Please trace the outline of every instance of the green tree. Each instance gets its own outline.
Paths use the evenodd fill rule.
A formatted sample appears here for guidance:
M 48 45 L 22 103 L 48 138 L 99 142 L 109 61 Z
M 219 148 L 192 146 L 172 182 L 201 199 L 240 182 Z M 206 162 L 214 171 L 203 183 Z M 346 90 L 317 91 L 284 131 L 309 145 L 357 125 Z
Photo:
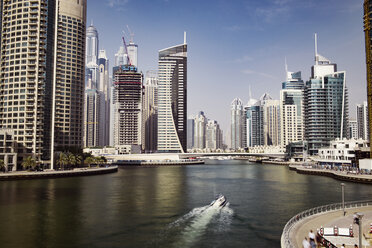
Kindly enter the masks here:
M 84 160 L 84 164 L 88 165 L 89 169 L 91 166 L 91 164 L 95 163 L 94 158 L 90 157 L 88 157 Z
M 76 165 L 76 156 L 73 154 L 69 152 L 68 152 L 66 156 L 67 164 L 72 167 Z
M 76 161 L 76 165 L 81 166 L 82 160 L 82 156 L 80 155 L 76 155 L 75 157 Z
M 34 168 L 35 168 L 37 164 L 36 160 L 31 156 L 29 156 L 21 163 L 23 164 L 21 164 L 24 169 L 31 168 L 29 169 Z
M 68 164 L 68 159 L 66 154 L 61 152 L 61 154 L 60 152 L 56 162 L 57 166 L 58 166 L 63 169 L 66 167 L 64 166 Z

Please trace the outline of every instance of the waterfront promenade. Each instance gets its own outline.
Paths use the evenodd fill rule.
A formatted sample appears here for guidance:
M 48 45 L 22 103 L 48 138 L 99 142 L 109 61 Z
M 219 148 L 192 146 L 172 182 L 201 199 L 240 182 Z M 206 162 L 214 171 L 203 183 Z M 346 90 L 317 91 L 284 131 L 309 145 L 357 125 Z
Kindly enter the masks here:
M 348 248 L 354 247 L 354 244 L 359 244 L 359 226 L 353 223 L 353 216 L 355 212 L 359 212 L 364 214 L 362 221 L 363 233 L 366 238 L 363 238 L 363 247 L 371 247 L 372 243 L 370 238 L 371 238 L 369 233 L 370 229 L 370 225 L 372 222 L 372 206 L 364 206 L 366 207 L 348 208 L 344 217 L 343 211 L 339 210 L 313 215 L 303 219 L 298 222 L 293 226 L 289 236 L 293 244 L 297 247 L 302 247 L 302 242 L 304 239 L 304 237 L 308 237 L 309 230 L 313 230 L 316 234 L 317 229 L 330 227 L 332 228 L 336 226 L 340 228 L 349 228 L 352 224 L 354 235 L 354 237 L 330 236 L 326 236 L 324 237 L 339 248 L 343 244 L 347 245 L 344 247 Z
M 33 179 L 52 178 L 67 177 L 82 176 L 95 175 L 111 173 L 117 172 L 118 168 L 117 166 L 111 166 L 107 167 L 84 168 L 76 168 L 72 170 L 65 170 L 57 171 L 53 170 L 37 171 L 18 171 L 14 172 L 0 173 L 0 181 L 15 180 Z
M 340 171 L 325 169 L 321 169 L 313 168 L 310 166 L 306 166 L 295 164 L 296 165 L 291 164 L 290 166 L 289 164 L 289 169 L 297 171 L 298 173 L 314 175 L 328 176 L 337 179 L 345 181 L 361 183 L 365 183 L 372 184 L 372 175 L 358 174 L 349 173 L 345 171 Z

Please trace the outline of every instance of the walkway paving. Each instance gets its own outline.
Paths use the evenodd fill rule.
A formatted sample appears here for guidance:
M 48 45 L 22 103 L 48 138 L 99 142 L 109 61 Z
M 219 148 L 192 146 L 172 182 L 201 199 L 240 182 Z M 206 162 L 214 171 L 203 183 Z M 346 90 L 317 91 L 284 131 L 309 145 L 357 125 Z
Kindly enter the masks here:
M 19 171 L 3 173 L 0 172 L 0 181 L 3 180 L 8 180 L 31 179 L 41 178 L 60 177 L 80 176 L 89 175 L 93 175 L 110 173 L 115 172 L 118 170 L 118 166 L 111 166 L 107 167 L 84 168 L 76 168 L 72 170 L 65 170 L 57 171 L 53 170 L 35 171 Z
M 345 171 L 339 171 L 324 169 L 318 169 L 300 165 L 292 164 L 288 166 L 290 169 L 294 169 L 299 173 L 311 174 L 316 175 L 330 176 L 340 180 L 341 180 L 364 183 L 372 183 L 372 175 L 358 174 L 348 173 Z
M 354 237 L 345 237 L 335 236 L 336 237 L 329 236 L 325 236 L 328 240 L 338 247 L 341 247 L 342 244 L 346 244 L 346 248 L 353 248 L 355 244 L 359 244 L 359 226 L 353 223 L 353 216 L 355 212 L 359 212 L 364 214 L 362 221 L 363 232 L 367 239 L 363 238 L 363 248 L 372 248 L 372 237 L 369 233 L 370 229 L 370 225 L 372 222 L 372 206 L 367 207 L 362 207 L 358 208 L 346 209 L 346 214 L 344 217 L 342 210 L 335 211 L 312 216 L 304 219 L 296 224 L 293 228 L 290 234 L 290 238 L 295 245 L 296 243 L 296 247 L 302 247 L 302 242 L 304 237 L 308 237 L 309 230 L 313 230 L 315 232 L 322 227 L 332 227 L 336 226 L 340 228 L 349 228 L 352 223 L 353 227 Z

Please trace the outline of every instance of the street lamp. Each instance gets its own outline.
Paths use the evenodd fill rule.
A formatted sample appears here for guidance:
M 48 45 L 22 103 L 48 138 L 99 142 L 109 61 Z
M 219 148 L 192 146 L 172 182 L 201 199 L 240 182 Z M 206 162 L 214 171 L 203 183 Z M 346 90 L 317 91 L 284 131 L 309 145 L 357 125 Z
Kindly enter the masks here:
M 343 214 L 345 217 L 346 212 L 345 214 L 345 201 L 344 192 L 344 188 L 345 184 L 343 183 L 341 183 L 342 193 L 342 202 Z
M 362 248 L 362 235 L 363 237 L 362 228 L 362 217 L 365 216 L 361 213 L 356 213 L 357 216 L 359 221 L 358 220 L 359 224 L 359 247 Z

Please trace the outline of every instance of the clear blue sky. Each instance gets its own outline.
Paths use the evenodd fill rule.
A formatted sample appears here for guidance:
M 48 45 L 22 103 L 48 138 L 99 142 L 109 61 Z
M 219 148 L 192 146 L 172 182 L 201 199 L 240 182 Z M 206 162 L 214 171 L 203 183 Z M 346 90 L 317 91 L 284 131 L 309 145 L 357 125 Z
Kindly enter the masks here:
M 318 33 L 318 52 L 338 65 L 338 70 L 345 70 L 347 74 L 347 82 L 349 93 L 350 117 L 355 118 L 355 104 L 366 100 L 366 78 L 363 21 L 363 0 L 232 0 L 228 1 L 214 0 L 88 0 L 88 25 L 92 19 L 99 33 L 100 49 L 106 49 L 112 66 L 114 55 L 121 44 L 122 31 L 128 24 L 135 34 L 134 41 L 138 44 L 139 58 L 139 69 L 145 73 L 148 70 L 157 69 L 158 50 L 171 46 L 183 43 L 183 32 L 187 31 L 188 55 L 188 114 L 192 115 L 203 109 L 208 118 L 218 120 L 226 134 L 229 128 L 230 118 L 230 104 L 235 97 L 241 98 L 247 104 L 249 93 L 249 86 L 251 86 L 253 98 L 258 98 L 267 91 L 275 99 L 279 99 L 280 83 L 285 80 L 284 61 L 285 56 L 290 71 L 302 71 L 303 79 L 308 80 L 314 59 L 314 32 Z

